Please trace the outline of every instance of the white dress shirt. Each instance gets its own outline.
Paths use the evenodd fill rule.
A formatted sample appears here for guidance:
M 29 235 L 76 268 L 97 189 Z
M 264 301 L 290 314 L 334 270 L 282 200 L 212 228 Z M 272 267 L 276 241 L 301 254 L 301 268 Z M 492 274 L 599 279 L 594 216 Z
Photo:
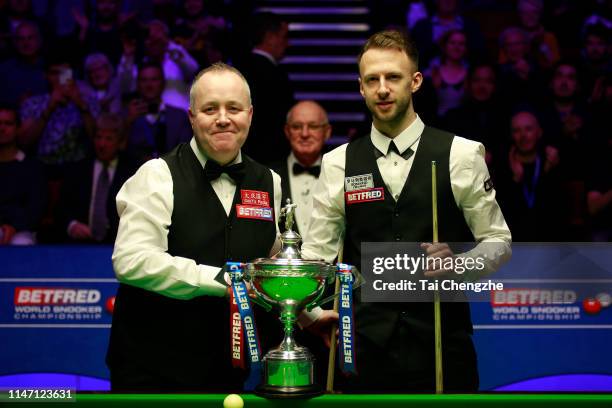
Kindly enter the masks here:
M 219 266 L 201 265 L 190 259 L 168 254 L 168 231 L 170 227 L 174 202 L 172 177 L 166 162 L 162 159 L 154 159 L 145 163 L 123 186 L 117 196 L 117 208 L 120 219 L 119 227 L 112 258 L 116 276 L 119 281 L 162 294 L 172 298 L 187 299 L 202 295 L 224 296 L 227 288 L 214 279 L 220 270 Z M 210 183 L 229 216 L 237 184 L 225 173 Z M 274 208 L 276 218 L 279 213 L 282 194 L 280 176 L 271 170 L 274 187 Z M 203 168 L 207 159 L 198 147 L 193 137 L 190 146 Z M 233 163 L 241 163 L 242 159 L 240 152 Z
M 316 182 L 317 178 L 306 171 L 298 175 L 293 175 L 293 165 L 296 163 L 302 165 L 297 159 L 292 151 L 287 158 L 289 188 L 291 192 L 291 198 L 293 203 L 297 204 L 295 211 L 295 219 L 301 236 L 303 240 L 306 238 L 310 221 L 310 216 L 312 209 L 312 195 Z M 312 166 L 320 166 L 322 158 L 318 158 Z
M 483 274 L 491 273 L 509 258 L 511 251 L 510 247 L 511 235 L 500 208 L 495 199 L 495 192 L 485 192 L 484 182 L 490 178 L 484 159 L 485 147 L 480 143 L 456 136 L 453 140 L 450 151 L 449 166 L 451 186 L 454 198 L 478 244 L 471 252 L 459 256 L 482 256 L 486 259 Z M 313 194 L 313 207 L 308 237 L 302 248 L 302 256 L 307 259 L 323 259 L 330 262 L 336 257 L 342 244 L 345 230 L 345 212 L 344 189 L 346 150 L 346 143 L 323 156 L 321 173 Z M 424 126 L 422 120 L 417 116 L 416 120 L 394 139 L 386 137 L 373 126 L 370 137 L 374 146 L 384 154 L 388 152 L 389 143 L 394 140 L 400 153 L 410 146 L 415 153 L 406 160 L 394 152 L 390 152 L 384 156 L 377 159 L 377 164 L 386 186 L 396 200 L 409 174 Z M 469 276 L 466 271 L 466 279 L 477 279 L 482 276 Z M 482 242 L 496 242 L 496 245 L 483 245 Z

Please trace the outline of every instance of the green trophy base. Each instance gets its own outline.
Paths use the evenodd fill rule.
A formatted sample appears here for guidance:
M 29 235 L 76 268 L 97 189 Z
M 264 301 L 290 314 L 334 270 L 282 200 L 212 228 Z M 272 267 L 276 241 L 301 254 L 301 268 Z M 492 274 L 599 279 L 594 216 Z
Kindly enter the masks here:
M 306 399 L 319 396 L 323 394 L 323 390 L 321 386 L 315 384 L 303 386 L 277 386 L 262 384 L 255 389 L 255 394 L 262 397 L 270 399 Z
M 323 390 L 321 386 L 314 384 L 314 365 L 315 361 L 312 355 L 307 349 L 289 341 L 286 337 L 284 341 L 278 349 L 272 350 L 264 357 L 264 379 L 263 384 L 256 388 L 255 393 L 265 398 L 284 399 L 298 399 L 311 398 L 322 394 Z M 287 349 L 293 349 L 288 352 Z

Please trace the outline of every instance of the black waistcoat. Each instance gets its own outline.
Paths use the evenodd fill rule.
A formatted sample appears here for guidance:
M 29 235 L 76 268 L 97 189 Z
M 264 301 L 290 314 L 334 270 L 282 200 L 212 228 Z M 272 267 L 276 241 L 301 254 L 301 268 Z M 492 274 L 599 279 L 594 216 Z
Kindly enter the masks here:
M 449 159 L 453 135 L 427 126 L 421 137 L 411 170 L 397 202 L 393 198 L 385 185 L 376 163 L 375 148 L 369 136 L 360 138 L 350 143 L 347 147 L 345 177 L 368 174 L 373 174 L 374 187 L 384 187 L 384 201 L 345 204 L 346 218 L 346 236 L 344 246 L 344 261 L 361 267 L 361 242 L 432 242 L 431 161 L 436 160 L 437 164 L 438 224 L 440 242 L 469 242 L 475 240 L 463 217 L 461 210 L 457 207 L 450 184 Z M 355 310 L 356 330 L 379 345 L 384 347 L 400 319 L 422 336 L 433 335 L 433 305 L 426 303 L 367 303 L 359 301 L 360 296 L 358 292 Z M 462 329 L 472 331 L 468 303 L 446 303 L 442 305 L 442 322 L 446 330 Z
M 117 294 L 108 359 L 109 367 L 125 365 L 139 367 L 146 373 L 163 378 L 176 387 L 191 390 L 209 390 L 240 389 L 244 376 L 242 372 L 232 369 L 230 361 L 229 302 L 225 297 L 202 296 L 189 300 L 178 300 L 122 283 Z M 259 257 L 267 257 L 275 239 L 276 229 L 274 222 L 259 220 L 236 218 L 235 205 L 241 202 L 240 189 L 268 192 L 271 207 L 274 201 L 273 179 L 269 170 L 243 155 L 246 171 L 245 179 L 237 186 L 231 213 L 228 217 L 189 144 L 181 144 L 164 156 L 172 175 L 174 204 L 168 236 L 168 254 L 193 259 L 196 263 L 222 267 L 227 260 L 247 262 Z M 269 329 L 280 331 L 280 325 L 274 315 L 261 312 L 256 315 L 263 351 L 270 345 L 265 340 L 276 336 Z

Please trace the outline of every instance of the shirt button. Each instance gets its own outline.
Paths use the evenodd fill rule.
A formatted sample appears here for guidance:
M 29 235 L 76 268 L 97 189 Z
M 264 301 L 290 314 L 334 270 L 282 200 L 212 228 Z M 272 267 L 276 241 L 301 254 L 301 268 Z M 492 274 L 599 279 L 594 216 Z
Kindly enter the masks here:
M 395 211 L 394 214 L 395 217 L 399 217 L 400 214 L 399 211 Z
M 395 241 L 400 241 L 401 239 L 401 235 L 396 235 L 395 237 Z
M 397 166 L 398 164 L 398 163 L 396 160 L 394 163 L 394 166 Z

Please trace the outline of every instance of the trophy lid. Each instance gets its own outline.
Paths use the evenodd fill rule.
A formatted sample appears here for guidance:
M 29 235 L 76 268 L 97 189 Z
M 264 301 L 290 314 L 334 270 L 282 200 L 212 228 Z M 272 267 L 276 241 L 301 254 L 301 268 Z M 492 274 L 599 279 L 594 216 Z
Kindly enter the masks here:
M 306 260 L 302 259 L 300 247 L 301 247 L 302 237 L 293 229 L 296 204 L 292 203 L 288 197 L 285 207 L 281 209 L 281 218 L 284 218 L 285 230 L 280 237 L 281 245 L 281 249 L 270 258 L 259 258 L 253 261 L 249 265 L 251 270 L 255 269 L 259 274 L 268 272 L 277 276 L 297 276 L 312 275 L 327 276 L 331 273 L 333 266 L 322 260 Z

